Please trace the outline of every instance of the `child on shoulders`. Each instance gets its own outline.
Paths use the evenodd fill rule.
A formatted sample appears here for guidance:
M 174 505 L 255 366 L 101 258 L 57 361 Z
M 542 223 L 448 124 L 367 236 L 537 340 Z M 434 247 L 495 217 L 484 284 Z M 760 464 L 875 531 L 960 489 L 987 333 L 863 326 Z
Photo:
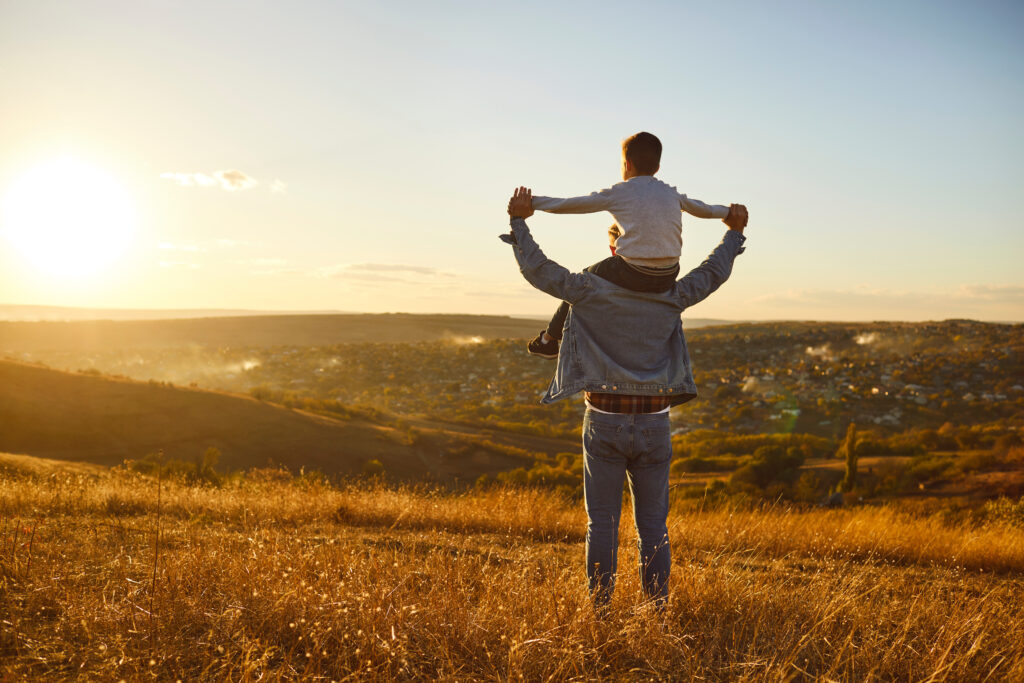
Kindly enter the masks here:
M 736 212 L 747 213 L 742 205 L 709 205 L 678 192 L 676 188 L 655 178 L 654 174 L 659 170 L 662 147 L 660 140 L 652 134 L 641 131 L 622 142 L 622 182 L 585 196 L 566 198 L 532 197 L 532 209 L 551 213 L 578 214 L 608 211 L 616 221 L 610 230 L 612 256 L 585 269 L 615 284 L 634 291 L 661 292 L 671 288 L 678 276 L 682 239 L 681 211 L 702 218 L 726 219 Z M 562 302 L 546 329 L 527 345 L 530 354 L 552 359 L 557 357 L 569 304 Z

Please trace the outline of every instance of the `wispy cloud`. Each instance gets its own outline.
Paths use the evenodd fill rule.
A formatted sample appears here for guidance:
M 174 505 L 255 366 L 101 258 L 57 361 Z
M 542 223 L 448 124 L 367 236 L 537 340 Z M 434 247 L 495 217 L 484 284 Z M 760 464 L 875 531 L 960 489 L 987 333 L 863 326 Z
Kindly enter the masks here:
M 989 285 L 969 284 L 944 292 L 931 292 L 863 287 L 845 290 L 809 289 L 795 289 L 761 295 L 752 299 L 754 303 L 791 305 L 818 304 L 831 304 L 841 301 L 847 303 L 884 303 L 900 301 L 919 303 L 935 302 L 941 300 L 963 302 L 986 302 L 1024 304 L 1024 286 L 1014 285 Z
M 787 317 L 805 319 L 828 319 L 827 311 L 844 312 L 831 317 L 845 318 L 908 319 L 963 317 L 989 319 L 1013 319 L 1024 318 L 1024 285 L 996 285 L 966 284 L 943 291 L 923 291 L 876 288 L 866 286 L 842 290 L 818 289 L 794 289 L 760 295 L 749 300 L 761 311 L 761 317 Z
M 232 248 L 244 246 L 252 246 L 254 243 L 244 240 L 237 240 L 224 238 L 216 239 L 216 246 L 223 248 Z
M 359 264 L 351 264 L 345 267 L 350 271 L 369 272 L 406 272 L 441 277 L 454 277 L 454 274 L 442 271 L 436 268 L 420 266 L 399 264 L 384 264 L 363 263 Z
M 161 241 L 156 244 L 157 248 L 162 251 L 192 253 L 205 253 L 235 249 L 241 247 L 247 247 L 258 246 L 257 243 L 241 240 L 237 240 L 222 238 L 206 240 L 198 243 L 189 243 L 166 241 Z M 239 263 L 248 263 L 248 261 L 236 261 Z
M 207 250 L 201 246 L 190 244 L 176 244 L 168 242 L 160 242 L 157 247 L 162 250 L 172 251 L 193 252 L 203 252 Z
M 226 191 L 236 191 L 245 190 L 256 186 L 259 181 L 236 169 L 214 171 L 211 175 L 199 172 L 184 173 L 180 172 L 167 172 L 160 175 L 162 179 L 170 180 L 183 187 L 218 187 Z M 274 181 L 279 184 L 282 181 Z
M 962 285 L 954 294 L 959 297 L 964 298 L 1009 303 L 1024 304 L 1024 285 Z
M 474 288 L 468 291 L 464 292 L 465 296 L 472 298 L 499 299 L 504 299 L 513 300 L 519 302 L 524 295 L 536 294 L 537 290 L 527 285 L 521 281 L 509 281 L 503 286 L 499 283 L 497 288 L 493 288 L 495 283 L 489 283 L 486 286 L 482 285 L 478 288 Z
M 360 263 L 362 264 L 341 264 L 319 268 L 314 273 L 316 277 L 365 282 L 427 284 L 439 285 L 448 280 L 453 280 L 457 278 L 455 274 L 430 267 L 402 264 Z
M 213 174 L 218 180 L 224 189 L 230 191 L 244 190 L 257 185 L 257 181 L 239 170 L 227 170 L 225 171 L 218 171 Z
M 288 263 L 287 259 L 275 258 L 253 258 L 241 262 L 249 265 L 270 267 L 273 266 L 282 266 Z
M 165 172 L 159 176 L 164 179 L 170 180 L 184 187 L 191 187 L 195 186 L 204 187 L 211 187 L 217 185 L 217 181 L 214 177 L 200 173 Z
M 254 258 L 239 260 L 233 262 L 241 265 L 250 267 L 250 273 L 254 275 L 264 276 L 295 275 L 301 276 L 308 275 L 308 269 L 305 269 L 291 265 L 287 259 L 268 257 L 258 257 Z
M 158 265 L 162 268 L 174 269 L 195 270 L 201 267 L 199 264 L 195 263 L 180 261 L 160 261 Z
M 286 193 L 287 189 L 287 184 L 279 179 L 274 179 L 270 184 L 270 192 L 277 194 L 282 194 Z

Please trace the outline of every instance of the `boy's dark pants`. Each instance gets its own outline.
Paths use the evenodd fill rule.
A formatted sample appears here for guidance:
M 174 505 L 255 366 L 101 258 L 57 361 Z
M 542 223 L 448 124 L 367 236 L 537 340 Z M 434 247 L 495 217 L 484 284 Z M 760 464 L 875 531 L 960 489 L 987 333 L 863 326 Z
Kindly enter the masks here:
M 622 257 L 615 255 L 583 269 L 630 291 L 647 292 L 665 292 L 675 284 L 679 271 L 678 265 L 672 268 L 665 269 L 665 273 L 656 275 L 644 273 L 630 266 Z M 563 301 L 547 326 L 547 335 L 556 340 L 561 340 L 565 321 L 571 305 Z

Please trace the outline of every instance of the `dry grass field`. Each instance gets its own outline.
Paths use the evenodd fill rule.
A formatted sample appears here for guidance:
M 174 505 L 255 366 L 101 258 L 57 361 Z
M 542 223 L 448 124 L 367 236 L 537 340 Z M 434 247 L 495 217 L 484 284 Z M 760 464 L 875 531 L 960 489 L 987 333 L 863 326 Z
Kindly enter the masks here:
M 587 679 L 826 680 L 1024 680 L 1024 528 L 1008 526 L 949 526 L 936 516 L 909 515 L 892 508 L 799 511 L 777 507 L 758 512 L 675 509 L 670 518 L 674 558 L 670 603 L 663 614 L 643 602 L 633 567 L 636 560 L 628 516 L 623 520 L 620 581 L 610 617 L 595 619 L 584 588 L 582 558 L 584 515 L 581 506 L 546 492 L 497 489 L 454 494 L 365 483 L 338 487 L 273 471 L 256 471 L 216 488 L 155 479 L 126 471 L 8 456 L 0 460 L 0 679 L 198 680 Z

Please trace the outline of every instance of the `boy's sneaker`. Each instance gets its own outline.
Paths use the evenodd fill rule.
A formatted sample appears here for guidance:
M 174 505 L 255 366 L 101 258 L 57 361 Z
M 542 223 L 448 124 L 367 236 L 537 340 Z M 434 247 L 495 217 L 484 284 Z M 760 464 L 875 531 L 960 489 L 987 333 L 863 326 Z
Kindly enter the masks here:
M 548 359 L 557 359 L 559 350 L 559 341 L 554 339 L 548 341 L 544 341 L 544 330 L 534 339 L 529 342 L 527 347 L 530 354 Z

